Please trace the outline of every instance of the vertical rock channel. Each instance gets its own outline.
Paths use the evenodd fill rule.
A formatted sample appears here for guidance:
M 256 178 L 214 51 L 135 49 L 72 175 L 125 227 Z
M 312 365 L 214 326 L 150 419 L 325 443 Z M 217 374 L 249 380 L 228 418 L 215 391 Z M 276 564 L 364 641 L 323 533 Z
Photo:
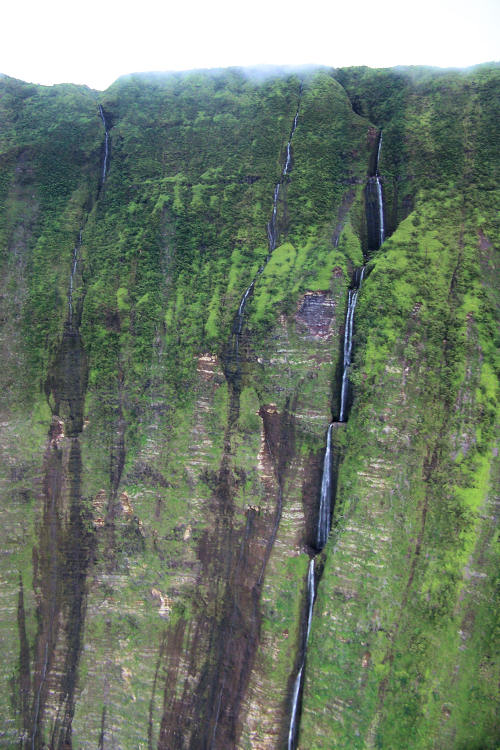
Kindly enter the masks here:
M 230 353 L 226 361 L 226 377 L 231 386 L 232 394 L 229 419 L 231 425 L 231 413 L 238 413 L 241 382 L 240 341 L 244 324 L 246 306 L 253 293 L 257 281 L 277 246 L 279 241 L 278 206 L 281 190 L 290 172 L 292 164 L 291 144 L 298 122 L 302 91 L 301 85 L 295 114 L 286 147 L 285 162 L 279 179 L 274 188 L 271 216 L 267 224 L 268 251 L 264 262 L 243 294 L 234 321 L 231 334 Z M 248 664 L 241 666 L 240 682 L 251 661 L 251 650 L 256 648 L 259 617 L 258 608 L 260 589 L 281 518 L 282 506 L 282 484 L 277 460 L 270 451 L 275 467 L 277 487 L 277 498 L 275 515 L 267 536 L 267 541 L 257 577 L 251 591 L 251 618 L 252 624 L 246 635 L 245 655 Z M 224 704 L 224 692 L 228 690 L 228 682 L 225 678 L 223 664 L 219 670 L 222 674 L 221 684 L 217 688 L 217 698 L 208 747 L 212 748 L 233 746 L 234 737 L 229 735 L 221 724 L 225 719 L 227 725 L 228 706 Z M 234 597 L 225 647 L 229 652 L 235 641 L 235 631 L 242 620 L 241 613 L 245 608 L 244 596 Z M 240 570 L 243 560 L 243 549 L 251 547 L 253 522 L 250 514 L 247 521 L 233 586 L 236 591 L 242 574 Z M 250 571 L 250 560 L 245 565 L 247 578 Z M 191 742 L 191 747 L 198 747 L 198 739 Z M 237 710 L 232 711 L 237 717 Z
M 289 729 L 287 737 L 287 750 L 296 750 L 300 726 L 300 709 L 306 663 L 307 649 L 317 588 L 317 575 L 315 569 L 315 555 L 309 561 L 307 579 L 305 613 L 305 622 L 300 650 L 299 667 L 293 685 Z M 339 423 L 344 423 L 348 420 L 349 400 L 349 371 L 352 358 L 354 321 L 354 316 L 359 293 L 364 279 L 366 268 L 366 262 L 361 269 L 356 269 L 348 296 L 347 310 L 344 330 L 343 361 L 340 401 Z M 322 476 L 315 544 L 317 553 L 321 552 L 327 542 L 331 526 L 331 517 L 335 498 L 332 489 L 332 432 L 334 421 L 328 427 Z M 383 196 L 378 168 L 382 142 L 382 132 L 379 133 L 374 175 L 369 176 L 365 191 L 366 216 L 368 236 L 374 240 L 369 249 L 377 250 L 382 244 L 384 240 Z M 376 212 L 373 211 L 373 190 L 376 198 Z
M 45 392 L 52 414 L 44 458 L 43 479 L 43 500 L 37 545 L 33 551 L 34 565 L 34 584 L 37 596 L 37 630 L 34 647 L 34 661 L 31 678 L 28 663 L 20 665 L 23 717 L 22 750 L 70 750 L 72 746 L 72 725 L 75 707 L 79 660 L 82 651 L 87 595 L 87 574 L 92 559 L 94 544 L 90 512 L 82 497 L 82 476 L 83 466 L 80 439 L 84 424 L 84 405 L 87 386 L 88 362 L 80 331 L 84 295 L 85 291 L 81 276 L 81 246 L 86 223 L 84 218 L 73 250 L 68 288 L 68 307 L 60 344 L 50 364 L 45 385 Z M 105 128 L 104 160 L 97 189 L 97 198 L 104 183 L 109 162 L 109 137 L 102 108 L 98 109 Z M 18 616 L 21 642 L 26 641 L 21 581 Z M 26 646 L 21 651 L 21 661 L 28 659 Z M 75 301 L 75 290 L 81 285 L 80 297 Z
M 101 176 L 100 187 L 101 189 L 103 187 L 105 182 L 109 165 L 110 149 L 110 141 L 108 128 L 104 111 L 102 105 L 99 105 L 99 112 L 104 128 L 105 134 L 103 159 Z
M 376 155 L 373 167 L 365 188 L 365 199 L 367 234 L 368 253 L 375 251 L 381 246 L 385 238 L 385 229 L 382 186 L 379 170 L 379 163 L 382 145 L 382 130 L 378 138 Z
M 286 148 L 286 156 L 284 166 L 279 179 L 274 188 L 272 211 L 271 216 L 267 224 L 268 251 L 265 261 L 259 268 L 255 276 L 243 294 L 232 327 L 230 348 L 226 364 L 226 372 L 233 384 L 239 384 L 240 374 L 239 349 L 247 302 L 252 296 L 257 279 L 262 273 L 278 243 L 279 237 L 279 230 L 277 218 L 278 204 L 282 187 L 291 169 L 292 163 L 291 144 L 298 122 L 302 91 L 302 85 L 299 91 L 299 97 L 296 111 Z
M 181 688 L 176 682 L 179 676 L 175 660 L 167 659 L 164 706 L 158 737 L 157 750 L 219 750 L 239 747 L 241 727 L 240 712 L 260 643 L 262 585 L 281 518 L 283 495 L 283 456 L 285 435 L 290 432 L 288 406 L 281 415 L 263 405 L 259 411 L 266 446 L 265 455 L 269 477 L 264 489 L 270 505 L 266 510 L 250 506 L 245 510 L 245 525 L 240 525 L 234 500 L 237 489 L 233 448 L 239 410 L 242 374 L 242 359 L 240 345 L 248 303 L 258 279 L 279 242 L 280 228 L 280 197 L 292 168 L 292 138 L 299 120 L 300 91 L 278 181 L 274 186 L 271 215 L 266 225 L 268 244 L 264 262 L 241 297 L 225 349 L 224 372 L 230 393 L 227 424 L 224 434 L 224 447 L 213 493 L 216 522 L 200 539 L 198 554 L 203 566 L 198 585 L 199 591 L 206 591 L 206 601 L 216 603 L 215 611 L 208 607 L 200 608 L 197 601 L 195 619 L 182 645 L 179 638 L 177 652 L 182 652 L 190 677 Z M 178 632 L 188 626 L 181 620 Z
M 345 326 L 343 350 L 343 369 L 340 400 L 340 407 L 339 422 L 345 422 L 347 417 L 349 390 L 349 381 L 348 377 L 352 356 L 353 334 L 354 315 L 359 293 L 364 277 L 366 267 L 364 264 L 360 271 L 356 271 L 354 275 L 353 286 L 348 293 L 348 302 Z

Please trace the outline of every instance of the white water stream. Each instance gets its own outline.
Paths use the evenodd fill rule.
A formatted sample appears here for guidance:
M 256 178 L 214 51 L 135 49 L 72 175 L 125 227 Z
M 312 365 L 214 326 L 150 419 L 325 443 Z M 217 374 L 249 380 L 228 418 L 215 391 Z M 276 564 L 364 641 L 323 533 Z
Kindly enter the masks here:
M 68 321 L 70 325 L 72 325 L 73 319 L 73 295 L 75 280 L 75 276 L 77 269 L 80 249 L 82 242 L 82 230 L 80 230 L 78 240 L 74 247 L 69 286 L 68 297 Z
M 287 743 L 287 750 L 295 750 L 299 726 L 298 713 L 306 660 L 307 648 L 315 599 L 314 556 L 309 563 L 307 586 L 307 625 L 302 647 L 301 663 L 293 685 L 291 715 Z M 339 422 L 345 422 L 347 418 L 348 392 L 348 375 L 352 354 L 352 349 L 354 314 L 359 294 L 365 275 L 366 265 L 362 265 L 360 272 L 355 274 L 353 286 L 349 291 L 347 312 L 345 325 L 343 355 L 343 370 L 340 403 L 340 411 Z M 316 536 L 316 547 L 320 552 L 326 544 L 330 530 L 331 522 L 331 506 L 332 502 L 331 491 L 332 476 L 331 465 L 331 452 L 332 422 L 328 429 L 322 476 L 320 499 Z M 382 143 L 382 134 L 381 132 L 378 145 L 375 176 L 369 178 L 371 182 L 375 178 L 377 186 L 379 224 L 380 232 L 380 245 L 384 242 L 385 236 L 383 210 L 383 197 L 378 168 Z
M 291 167 L 291 144 L 293 136 L 297 126 L 299 114 L 301 93 L 300 91 L 299 101 L 288 141 L 286 147 L 286 157 L 284 166 L 279 180 L 274 189 L 272 211 L 271 217 L 267 225 L 268 249 L 268 253 L 264 264 L 260 266 L 254 278 L 242 296 L 233 328 L 233 332 L 235 336 L 234 351 L 235 355 L 238 356 L 239 344 L 239 339 L 243 325 L 246 304 L 253 291 L 257 279 L 262 273 L 273 252 L 277 246 L 279 235 L 277 224 L 277 210 L 281 187 L 285 178 L 289 174 Z
M 316 546 L 318 550 L 322 549 L 326 543 L 330 529 L 331 519 L 331 437 L 333 424 L 330 424 L 327 435 L 327 440 L 323 466 L 323 470 L 321 487 L 319 513 L 318 517 L 316 541 Z
M 348 374 L 351 362 L 352 352 L 353 330 L 354 314 L 358 298 L 359 291 L 363 282 L 366 266 L 363 266 L 360 273 L 359 282 L 355 282 L 355 286 L 349 290 L 348 299 L 348 306 L 345 325 L 343 355 L 343 370 L 341 392 L 339 422 L 346 422 L 346 417 L 348 398 Z
M 377 188 L 379 223 L 379 242 L 381 246 L 384 241 L 385 237 L 384 217 L 383 210 L 383 203 L 382 188 L 378 169 L 379 163 L 382 144 L 382 131 L 380 134 L 377 155 L 375 176 Z
M 307 626 L 303 646 L 303 652 L 301 661 L 301 665 L 294 683 L 292 702 L 292 709 L 288 735 L 287 750 L 293 750 L 294 746 L 297 729 L 298 708 L 306 657 L 307 647 L 310 631 L 315 598 L 315 587 L 314 558 L 311 558 L 308 569 L 307 586 L 307 595 L 308 609 Z
M 105 144 L 104 157 L 101 178 L 101 185 L 104 185 L 106 178 L 108 166 L 109 156 L 109 134 L 102 106 L 99 104 L 99 113 L 104 127 L 105 133 Z

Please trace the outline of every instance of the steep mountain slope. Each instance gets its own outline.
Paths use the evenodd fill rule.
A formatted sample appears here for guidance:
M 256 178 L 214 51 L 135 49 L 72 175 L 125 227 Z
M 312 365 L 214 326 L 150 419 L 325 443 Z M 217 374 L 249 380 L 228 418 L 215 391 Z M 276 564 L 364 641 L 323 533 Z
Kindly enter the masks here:
M 460 73 L 424 69 L 307 71 L 261 79 L 239 70 L 125 77 L 101 95 L 79 86 L 40 87 L 0 78 L 1 314 L 1 535 L 2 740 L 7 748 L 286 748 L 293 693 L 306 626 L 306 578 L 310 555 L 314 554 L 326 432 L 332 419 L 334 515 L 331 537 L 315 559 L 318 592 L 308 645 L 297 747 L 494 748 L 498 743 L 497 515 L 498 460 L 495 447 L 498 206 L 498 101 L 500 69 L 492 65 Z M 363 262 L 367 265 L 354 319 L 354 353 L 347 416 L 338 422 L 347 290 Z M 377 195 L 365 184 L 377 169 L 382 190 L 385 241 L 380 249 Z

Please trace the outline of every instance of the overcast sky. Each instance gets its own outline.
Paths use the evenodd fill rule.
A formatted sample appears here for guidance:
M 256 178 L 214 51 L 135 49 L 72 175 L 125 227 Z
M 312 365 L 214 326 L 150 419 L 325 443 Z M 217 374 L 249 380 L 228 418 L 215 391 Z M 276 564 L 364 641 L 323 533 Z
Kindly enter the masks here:
M 65 0 L 6 0 L 2 12 L 2 37 L 0 47 L 0 72 L 28 81 L 47 84 L 62 82 L 82 83 L 103 90 L 121 75 L 131 72 L 173 70 L 237 65 L 318 63 L 331 66 L 364 65 L 379 67 L 414 64 L 459 67 L 500 59 L 500 2 L 496 0 L 421 0 L 414 2 L 399 0 L 308 0 L 298 3 L 293 0 L 254 0 L 244 3 L 233 0 L 180 0 L 174 5 L 171 0 L 88 0 L 81 2 Z

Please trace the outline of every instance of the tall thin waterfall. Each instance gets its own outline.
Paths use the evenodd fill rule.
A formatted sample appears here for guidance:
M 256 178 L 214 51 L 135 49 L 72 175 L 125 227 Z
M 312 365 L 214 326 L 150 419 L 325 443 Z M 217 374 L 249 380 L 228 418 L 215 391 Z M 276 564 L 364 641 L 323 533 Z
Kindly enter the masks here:
M 105 133 L 105 139 L 104 156 L 101 177 L 101 185 L 103 185 L 106 179 L 108 166 L 109 156 L 109 134 L 105 117 L 103 109 L 101 105 L 99 105 L 99 113 L 104 127 Z
M 383 204 L 383 196 L 382 183 L 379 170 L 379 165 L 382 146 L 382 132 L 379 133 L 378 143 L 374 166 L 367 181 L 365 188 L 365 198 L 367 229 L 367 234 L 368 252 L 377 251 L 385 240 L 385 228 Z
M 267 225 L 268 247 L 268 258 L 277 246 L 277 207 L 279 196 L 281 183 L 279 181 L 275 187 L 273 198 L 273 206 L 272 215 Z
M 277 223 L 277 211 L 281 188 L 291 169 L 291 142 L 297 126 L 298 121 L 302 88 L 299 93 L 299 100 L 286 148 L 286 157 L 284 166 L 279 180 L 275 186 L 273 196 L 272 214 L 267 224 L 268 252 L 265 262 L 259 268 L 254 278 L 242 296 L 233 326 L 233 334 L 234 338 L 233 351 L 233 356 L 238 357 L 239 345 L 239 340 L 243 326 L 246 305 L 253 292 L 257 279 L 262 273 L 273 252 L 277 246 L 279 237 L 279 233 Z
M 379 238 L 380 246 L 384 242 L 385 236 L 383 205 L 382 189 L 379 172 L 379 163 L 382 144 L 382 131 L 380 132 L 377 155 L 375 175 L 377 190 L 379 225 Z
M 347 413 L 349 385 L 348 375 L 351 363 L 352 355 L 354 315 L 360 289 L 365 275 L 366 265 L 363 265 L 359 274 L 355 274 L 353 286 L 348 292 L 348 303 L 345 326 L 343 353 L 343 369 L 341 389 L 339 422 L 345 422 Z M 380 132 L 375 165 L 375 174 L 368 179 L 367 188 L 368 193 L 374 182 L 376 186 L 377 202 L 378 247 L 382 246 L 385 236 L 382 187 L 378 170 L 382 143 L 382 132 Z M 369 221 L 369 212 L 366 217 Z
M 286 158 L 283 170 L 280 179 L 275 187 L 273 198 L 273 207 L 272 214 L 267 226 L 268 244 L 268 259 L 277 246 L 278 237 L 277 222 L 277 207 L 282 183 L 289 173 L 291 166 L 291 142 L 297 126 L 299 111 L 299 106 L 298 106 L 294 119 L 286 149 Z
M 254 287 L 256 279 L 255 278 L 245 292 L 240 302 L 237 315 L 237 334 L 240 335 L 243 323 L 243 315 L 246 304 L 248 297 L 252 294 Z M 261 271 L 259 268 L 259 274 Z
M 353 288 L 349 290 L 348 299 L 348 305 L 345 325 L 343 355 L 343 370 L 340 403 L 340 409 L 339 422 L 345 422 L 347 409 L 348 395 L 348 374 L 351 362 L 354 314 L 358 298 L 359 290 L 362 284 L 366 266 L 363 266 L 358 279 L 356 273 Z
M 307 583 L 307 624 L 302 644 L 302 651 L 299 669 L 293 684 L 291 714 L 287 742 L 287 750 L 295 750 L 299 729 L 299 708 L 304 679 L 307 648 L 316 593 L 313 556 L 309 564 Z M 349 291 L 344 337 L 342 385 L 341 389 L 339 422 L 347 422 L 348 392 L 349 381 L 348 376 L 352 356 L 354 315 L 359 293 L 365 276 L 366 264 L 355 273 L 352 287 Z M 329 425 L 324 459 L 315 546 L 318 551 L 322 550 L 327 542 L 331 524 L 332 490 L 332 424 Z M 382 143 L 382 133 L 380 133 L 375 168 L 375 174 L 369 177 L 366 188 L 368 196 L 372 187 L 376 183 L 378 212 L 377 220 L 378 226 L 378 248 L 383 243 L 385 236 L 383 210 L 383 197 L 378 167 Z M 367 207 L 367 220 L 370 221 L 370 215 Z M 372 222 L 374 217 L 372 212 L 371 216 Z
M 376 176 L 377 195 L 378 199 L 379 219 L 379 236 L 380 244 L 381 246 L 384 240 L 385 231 L 384 227 L 383 206 L 382 190 L 380 180 L 378 176 Z
M 331 437 L 333 424 L 330 424 L 327 435 L 327 441 L 324 459 L 320 498 L 320 502 L 316 538 L 316 546 L 319 551 L 325 546 L 330 529 L 331 519 Z
M 287 742 L 287 750 L 294 750 L 297 738 L 299 725 L 299 712 L 300 698 L 303 686 L 304 675 L 308 641 L 310 633 L 313 612 L 316 595 L 315 580 L 315 558 L 311 557 L 309 564 L 307 580 L 307 624 L 302 643 L 301 659 L 299 669 L 293 685 L 291 714 Z M 332 482 L 331 461 L 331 444 L 333 423 L 328 426 L 327 441 L 323 466 L 319 512 L 316 536 L 316 546 L 319 551 L 325 546 L 330 529 L 331 521 L 331 486 Z
M 79 254 L 82 242 L 82 230 L 80 230 L 78 240 L 74 247 L 69 286 L 68 295 L 68 321 L 71 326 L 73 322 L 73 295 L 75 279 L 78 264 Z
M 304 637 L 302 653 L 301 664 L 296 678 L 294 684 L 292 700 L 292 709 L 288 735 L 287 750 L 294 750 L 298 726 L 297 722 L 299 701 L 302 687 L 308 642 L 316 593 L 315 586 L 314 558 L 311 558 L 308 569 L 307 586 L 307 625 Z

